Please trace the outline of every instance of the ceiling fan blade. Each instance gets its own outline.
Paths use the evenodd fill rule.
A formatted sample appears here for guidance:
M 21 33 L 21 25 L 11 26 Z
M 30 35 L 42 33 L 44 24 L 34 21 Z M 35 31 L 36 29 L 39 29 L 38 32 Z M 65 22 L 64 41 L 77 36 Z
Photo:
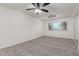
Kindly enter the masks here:
M 51 3 L 45 3 L 44 2 L 43 7 L 49 5 Z
M 42 9 L 41 8 L 42 11 L 47 12 L 48 12 L 48 10 Z
M 34 6 L 36 6 L 36 4 L 34 3 L 31 4 Z
M 25 9 L 28 10 L 33 10 L 37 8 L 31 8 L 29 9 Z

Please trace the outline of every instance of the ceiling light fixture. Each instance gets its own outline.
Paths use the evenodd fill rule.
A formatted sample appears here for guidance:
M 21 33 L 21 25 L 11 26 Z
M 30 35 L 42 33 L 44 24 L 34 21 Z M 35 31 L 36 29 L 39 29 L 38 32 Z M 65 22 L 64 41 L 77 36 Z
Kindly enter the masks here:
M 40 14 L 42 11 L 40 9 L 36 9 L 35 12 L 36 14 Z
M 55 15 L 52 15 L 48 16 L 48 18 L 53 18 L 57 16 Z

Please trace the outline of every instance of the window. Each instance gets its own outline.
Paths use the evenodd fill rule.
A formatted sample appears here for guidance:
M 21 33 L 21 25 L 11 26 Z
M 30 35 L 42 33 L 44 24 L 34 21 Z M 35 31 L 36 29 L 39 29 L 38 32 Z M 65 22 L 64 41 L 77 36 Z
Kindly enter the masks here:
M 53 23 L 48 23 L 49 30 L 57 31 L 60 30 L 67 30 L 67 22 L 51 22 Z

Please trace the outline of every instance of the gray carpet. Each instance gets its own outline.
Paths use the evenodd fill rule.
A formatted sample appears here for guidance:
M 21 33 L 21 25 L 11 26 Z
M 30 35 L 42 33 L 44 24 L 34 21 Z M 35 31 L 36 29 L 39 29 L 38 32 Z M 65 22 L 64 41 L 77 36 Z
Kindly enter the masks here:
M 45 36 L 43 37 L 42 37 L 32 40 L 18 44 L 10 47 L 5 48 L 0 50 L 0 56 L 77 56 L 78 55 L 77 51 L 78 53 L 77 48 L 74 44 L 73 41 L 74 40 L 62 38 L 50 37 Z M 77 43 L 76 39 L 75 42 Z

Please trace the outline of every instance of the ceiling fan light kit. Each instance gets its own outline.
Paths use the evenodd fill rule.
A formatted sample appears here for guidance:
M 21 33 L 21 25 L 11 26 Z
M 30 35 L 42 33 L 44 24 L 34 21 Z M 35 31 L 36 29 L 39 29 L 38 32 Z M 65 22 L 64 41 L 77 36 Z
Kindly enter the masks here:
M 40 9 L 36 9 L 35 12 L 36 14 L 40 14 L 42 11 Z

